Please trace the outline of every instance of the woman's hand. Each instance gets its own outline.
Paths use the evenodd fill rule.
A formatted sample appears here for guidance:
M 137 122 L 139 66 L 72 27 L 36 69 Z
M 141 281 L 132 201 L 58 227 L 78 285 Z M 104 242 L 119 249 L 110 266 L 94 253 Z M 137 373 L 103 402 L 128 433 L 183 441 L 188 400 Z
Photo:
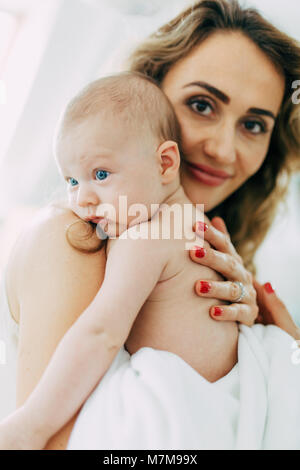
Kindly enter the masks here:
M 254 279 L 254 286 L 256 290 L 259 309 L 259 314 L 256 322 L 266 325 L 273 324 L 285 331 L 296 340 L 300 340 L 300 329 L 294 322 L 285 305 L 277 296 L 270 283 L 262 285 Z
M 228 305 L 220 304 L 219 306 L 210 308 L 210 314 L 215 320 L 228 321 L 237 321 L 249 326 L 253 325 L 258 315 L 259 310 L 256 298 L 257 298 L 256 291 L 253 285 L 253 278 L 251 273 L 245 269 L 242 258 L 238 254 L 232 244 L 223 219 L 216 217 L 212 219 L 210 225 L 200 223 L 196 223 L 194 227 L 196 234 L 204 236 L 205 240 L 209 242 L 212 248 L 204 249 L 196 249 L 190 250 L 190 256 L 193 261 L 209 267 L 221 274 L 228 280 L 222 281 L 198 280 L 195 285 L 195 290 L 198 296 L 205 297 L 216 298 L 231 303 Z M 241 294 L 241 288 L 234 282 L 241 282 L 244 286 L 245 290 L 245 294 L 240 302 L 236 302 L 239 298 Z

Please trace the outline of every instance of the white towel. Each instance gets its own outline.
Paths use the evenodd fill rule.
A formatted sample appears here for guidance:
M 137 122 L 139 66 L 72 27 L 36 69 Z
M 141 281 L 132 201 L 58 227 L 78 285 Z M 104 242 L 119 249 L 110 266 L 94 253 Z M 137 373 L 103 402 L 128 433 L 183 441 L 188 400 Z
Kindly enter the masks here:
M 144 347 L 131 356 L 124 348 L 120 350 L 110 368 L 85 403 L 74 426 L 67 449 L 160 449 L 300 449 L 300 362 L 293 338 L 275 326 L 255 325 L 251 328 L 240 325 L 238 349 L 238 363 L 227 376 L 212 384 L 207 381 L 182 359 L 173 353 Z

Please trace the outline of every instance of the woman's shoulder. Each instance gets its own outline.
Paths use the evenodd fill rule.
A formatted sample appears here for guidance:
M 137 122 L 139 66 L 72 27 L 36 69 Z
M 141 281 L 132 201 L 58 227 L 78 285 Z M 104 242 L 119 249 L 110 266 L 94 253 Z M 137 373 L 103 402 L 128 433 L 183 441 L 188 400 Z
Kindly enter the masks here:
M 57 242 L 57 238 L 65 238 L 63 236 L 68 225 L 78 220 L 80 220 L 76 214 L 68 208 L 61 204 L 57 204 L 53 203 L 39 209 L 33 218 L 23 231 L 20 238 L 26 239 L 28 243 L 32 242 L 34 238 L 47 235 L 46 240 L 49 244 L 54 238 Z
M 87 253 L 73 248 L 66 238 L 67 230 L 76 223 L 86 224 L 76 214 L 66 207 L 58 204 L 52 204 L 38 210 L 32 219 L 22 230 L 12 251 L 12 259 L 17 251 L 17 260 L 26 260 L 34 254 L 33 259 L 37 259 L 37 254 L 44 254 L 45 249 L 48 254 L 52 252 L 56 254 L 57 259 L 59 254 L 72 253 L 74 258 L 88 258 Z M 102 257 L 101 249 L 100 251 L 90 254 Z
M 15 319 L 19 321 L 19 301 L 27 291 L 33 292 L 40 288 L 44 290 L 44 283 L 54 284 L 63 281 L 78 287 L 78 278 L 82 283 L 82 288 L 86 285 L 86 281 L 90 280 L 93 286 L 95 278 L 102 283 L 106 259 L 104 250 L 100 250 L 94 253 L 87 254 L 73 248 L 67 240 L 66 234 L 68 227 L 81 220 L 69 209 L 57 204 L 51 204 L 37 211 L 34 217 L 21 232 L 10 256 L 6 271 L 6 286 L 8 298 L 12 313 Z
M 65 234 L 69 225 L 76 221 L 77 217 L 72 211 L 62 206 L 52 204 L 38 210 L 34 215 L 31 220 L 26 223 L 21 229 L 16 242 L 11 252 L 9 262 L 7 267 L 8 273 L 14 268 L 20 268 L 24 263 L 31 262 L 41 262 L 40 256 L 48 252 L 47 259 L 52 254 L 61 254 L 72 249 L 68 245 Z

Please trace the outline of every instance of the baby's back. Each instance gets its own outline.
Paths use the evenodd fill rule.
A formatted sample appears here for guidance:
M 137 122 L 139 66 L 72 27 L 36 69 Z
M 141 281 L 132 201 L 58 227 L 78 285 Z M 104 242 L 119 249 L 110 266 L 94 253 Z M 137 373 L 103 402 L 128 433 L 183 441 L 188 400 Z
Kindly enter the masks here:
M 193 221 L 200 220 L 201 214 L 190 204 L 194 211 L 190 217 L 182 217 L 182 224 L 179 217 L 169 219 L 170 211 L 169 206 L 165 206 L 150 222 L 136 226 L 141 235 L 140 228 L 147 229 L 148 237 L 156 238 L 155 243 L 164 245 L 157 251 L 166 255 L 167 263 L 158 282 L 138 314 L 125 344 L 126 348 L 131 355 L 143 347 L 149 347 L 172 352 L 179 356 L 204 377 L 212 383 L 228 373 L 237 362 L 237 352 L 238 330 L 236 322 L 219 322 L 212 319 L 209 314 L 210 307 L 221 304 L 217 299 L 201 298 L 196 295 L 194 289 L 195 282 L 199 279 L 208 280 L 224 280 L 221 276 L 211 269 L 191 261 L 189 256 L 188 245 L 201 244 L 201 240 L 195 240 L 191 243 L 194 234 L 192 230 Z M 109 239 L 109 246 L 116 241 Z M 139 288 L 137 281 L 134 290 Z M 210 246 L 205 242 L 204 247 Z M 146 265 L 143 269 L 148 270 Z
M 184 236 L 180 239 L 176 239 L 171 235 L 170 239 L 157 240 L 157 243 L 165 243 L 164 249 L 168 251 L 168 263 L 159 281 L 143 306 L 136 319 L 125 345 L 128 352 L 132 354 L 142 347 L 150 347 L 175 353 L 208 380 L 214 382 L 228 373 L 237 362 L 237 352 L 238 328 L 236 322 L 219 322 L 212 319 L 209 314 L 210 307 L 214 305 L 220 305 L 220 300 L 205 298 L 200 298 L 195 294 L 194 285 L 198 279 L 209 280 L 222 280 L 222 277 L 210 268 L 194 263 L 190 260 L 186 243 L 191 242 L 192 228 L 191 220 L 188 220 L 183 228 Z M 151 219 L 152 229 L 158 227 L 152 224 L 161 224 L 161 218 Z M 199 220 L 196 210 L 193 217 Z M 205 246 L 210 246 L 205 242 Z

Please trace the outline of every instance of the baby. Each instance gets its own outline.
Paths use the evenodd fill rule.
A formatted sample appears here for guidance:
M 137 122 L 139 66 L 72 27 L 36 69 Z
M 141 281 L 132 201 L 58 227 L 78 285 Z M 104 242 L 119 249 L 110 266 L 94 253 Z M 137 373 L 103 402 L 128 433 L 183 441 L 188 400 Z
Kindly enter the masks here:
M 95 298 L 62 339 L 40 381 L 23 406 L 0 424 L 0 448 L 19 449 L 42 449 L 46 443 L 80 408 L 109 368 L 118 351 L 124 346 L 131 355 L 144 346 L 171 352 L 179 356 L 207 380 L 214 382 L 230 371 L 237 361 L 238 328 L 235 323 L 214 321 L 209 315 L 209 308 L 217 302 L 213 299 L 199 299 L 192 290 L 196 279 L 219 280 L 220 276 L 209 268 L 190 262 L 186 245 L 193 238 L 192 223 L 205 217 L 194 207 L 183 191 L 179 177 L 180 156 L 177 144 L 180 140 L 179 125 L 169 100 L 152 80 L 138 74 L 124 73 L 94 81 L 74 98 L 67 107 L 60 121 L 55 143 L 55 154 L 59 169 L 67 183 L 70 207 L 81 219 L 98 224 L 100 234 L 109 236 L 106 247 L 107 261 L 104 281 Z M 188 207 L 190 217 L 177 217 Z

